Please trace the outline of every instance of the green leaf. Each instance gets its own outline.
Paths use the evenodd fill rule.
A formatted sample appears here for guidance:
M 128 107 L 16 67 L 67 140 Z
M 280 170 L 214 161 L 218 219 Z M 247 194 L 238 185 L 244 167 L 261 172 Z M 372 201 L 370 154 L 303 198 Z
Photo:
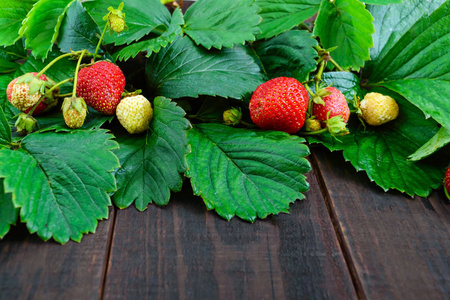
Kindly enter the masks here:
M 223 0 L 219 1 L 199 0 L 189 7 L 185 14 L 186 23 L 183 31 L 188 35 L 198 44 L 203 46 L 208 49 L 212 47 L 219 49 L 223 47 L 231 47 L 235 44 L 243 44 L 247 41 L 254 41 L 256 36 L 260 31 L 257 26 L 260 22 L 261 18 L 258 14 L 259 8 L 255 5 L 254 0 Z
M 188 131 L 188 140 L 191 147 L 191 153 L 187 156 L 188 168 L 186 175 L 191 178 L 194 194 L 202 196 L 208 209 L 215 209 L 218 214 L 229 221 L 235 215 L 252 223 L 257 217 L 264 218 L 271 214 L 277 214 L 281 212 L 288 212 L 289 204 L 304 197 L 303 193 L 309 189 L 309 185 L 306 181 L 304 174 L 310 171 L 310 164 L 304 157 L 309 154 L 309 149 L 303 144 L 304 139 L 281 132 L 275 131 L 255 131 L 235 128 L 213 123 L 202 123 Z
M 400 3 L 404 0 L 365 0 L 361 2 L 364 2 L 366 4 L 385 5 L 393 4 L 397 3 Z
M 36 232 L 42 239 L 47 240 L 52 237 L 58 242 L 64 243 L 71 239 L 75 241 L 80 241 L 83 233 L 95 232 L 98 220 L 108 218 L 108 207 L 111 203 L 108 193 L 115 191 L 115 180 L 112 171 L 119 166 L 117 157 L 110 151 L 117 148 L 117 144 L 111 140 L 112 136 L 104 130 L 90 130 L 63 134 L 51 132 L 27 135 L 22 142 L 22 147 L 21 151 L 0 150 L 0 177 L 4 178 L 5 192 L 12 193 L 12 200 L 15 206 L 20 208 L 21 221 L 26 222 L 30 233 Z
M 364 61 L 370 59 L 369 50 L 373 45 L 372 39 L 371 35 L 375 32 L 372 22 L 373 18 L 362 3 L 357 0 L 338 0 L 331 2 L 327 0 L 322 0 L 318 15 L 315 23 L 314 34 L 320 37 L 321 44 L 326 49 L 334 47 L 339 47 L 330 54 L 338 64 L 344 69 L 351 68 L 357 71 L 364 66 Z
M 146 71 L 148 85 L 156 94 L 171 98 L 190 97 L 196 97 L 200 95 L 215 95 L 239 99 L 248 94 L 252 93 L 263 81 L 263 76 L 258 65 L 246 47 L 237 45 L 233 49 L 225 48 L 219 51 L 215 49 L 208 50 L 197 46 L 187 37 L 182 38 L 178 37 L 174 42 L 156 54 L 151 56 L 147 62 Z
M 18 216 L 18 209 L 14 207 L 12 200 L 11 194 L 5 192 L 4 190 L 3 179 L 0 179 L 0 239 L 4 237 L 9 230 L 10 229 L 10 225 L 14 225 L 16 223 Z
M 51 50 L 56 39 L 65 13 L 74 0 L 39 0 L 29 12 L 20 29 L 19 34 L 26 38 L 26 46 L 28 49 L 32 49 L 32 55 L 41 58 L 46 58 L 49 51 Z
M 77 51 L 85 49 L 91 53 L 95 52 L 101 33 L 100 29 L 92 18 L 83 7 L 79 1 L 77 1 L 71 5 L 67 11 L 66 16 L 62 24 L 58 41 L 58 46 L 61 50 L 63 52 Z
M 385 190 L 396 189 L 409 195 L 418 195 L 422 197 L 427 197 L 433 189 L 437 189 L 441 185 L 444 167 L 448 163 L 447 159 L 440 158 L 414 163 L 406 160 L 409 155 L 433 137 L 440 128 L 435 121 L 424 119 L 422 113 L 405 99 L 398 95 L 385 89 L 373 89 L 372 91 L 391 96 L 396 100 L 400 108 L 400 112 L 397 119 L 381 126 L 371 126 L 367 125 L 365 129 L 355 116 L 351 117 L 348 126 L 350 134 L 340 137 L 338 142 L 329 135 L 306 137 L 310 143 L 322 143 L 331 151 L 342 150 L 344 157 L 359 171 L 364 170 L 370 179 Z M 447 150 L 446 158 L 450 157 L 450 153 Z
M 19 31 L 22 25 L 22 22 L 26 17 L 28 13 L 32 8 L 37 1 L 35 0 L 24 0 L 18 1 L 4 0 L 0 0 L 0 11 L 2 12 L 0 16 L 0 45 L 6 46 L 14 44 L 20 37 L 19 35 Z
M 127 60 L 132 57 L 134 58 L 139 52 L 147 52 L 145 56 L 148 57 L 153 53 L 159 52 L 162 47 L 166 47 L 168 44 L 173 42 L 177 36 L 183 35 L 181 27 L 184 23 L 183 15 L 180 9 L 178 8 L 173 12 L 171 21 L 167 31 L 156 37 L 138 42 L 132 44 L 123 48 L 119 51 L 114 54 L 113 57 L 119 60 Z
M 371 70 L 381 61 L 386 54 L 405 33 L 410 29 L 412 25 L 424 15 L 428 16 L 433 11 L 447 0 L 426 1 L 420 0 L 405 0 L 400 4 L 396 4 L 387 6 L 377 5 L 369 5 L 367 8 L 374 18 L 374 23 L 375 32 L 372 36 L 374 41 L 374 46 L 370 50 L 371 61 L 367 62 L 367 67 L 365 67 L 364 72 L 370 74 Z
M 158 32 L 165 31 L 169 26 L 171 18 L 169 11 L 159 0 L 134 0 L 132 1 L 125 1 L 124 6 L 123 13 L 125 13 L 125 21 L 128 29 L 118 34 L 114 33 L 110 34 L 105 34 L 103 43 L 107 44 L 113 43 L 116 45 L 129 44 L 134 41 L 136 41 L 153 31 Z M 102 19 L 108 12 L 108 7 L 117 8 L 123 0 L 97 0 L 93 1 L 87 1 L 83 3 L 83 5 L 102 30 L 107 22 Z
M 317 42 L 308 31 L 291 30 L 271 39 L 255 45 L 255 50 L 270 78 L 281 77 L 279 76 L 293 77 L 302 82 L 307 81 L 309 77 L 309 73 L 315 70 L 317 66 L 316 58 L 318 53 L 312 48 L 317 45 Z
M 351 103 L 354 101 L 355 96 L 363 98 L 363 93 L 360 87 L 360 81 L 358 76 L 353 73 L 349 72 L 327 72 L 323 74 L 322 78 L 327 85 L 331 85 L 336 88 L 343 93 L 348 102 Z
M 154 100 L 154 118 L 146 134 L 138 136 L 131 136 L 126 133 L 116 136 L 121 148 L 115 151 L 119 158 L 121 166 L 117 171 L 116 176 L 118 184 L 118 189 L 114 196 L 114 202 L 120 208 L 126 208 L 134 202 L 137 209 L 142 211 L 146 209 L 147 205 L 153 202 L 159 205 L 166 205 L 169 201 L 171 191 L 180 191 L 182 186 L 182 174 L 186 169 L 186 161 L 185 157 L 188 151 L 186 132 L 190 123 L 184 118 L 185 112 L 169 99 L 157 96 Z
M 410 79 L 406 80 L 399 80 L 383 82 L 379 84 L 400 94 L 406 98 L 412 103 L 418 107 L 424 112 L 426 117 L 431 117 L 444 126 L 450 128 L 450 107 L 449 103 L 450 95 L 450 81 L 433 79 Z
M 372 85 L 380 85 L 396 91 L 421 109 L 428 118 L 429 115 L 445 127 L 450 128 L 450 106 L 448 102 L 450 94 L 450 54 L 447 50 L 450 40 L 450 2 L 449 0 L 429 16 L 425 15 L 409 29 L 375 66 L 369 79 Z
M 415 152 L 408 157 L 409 160 L 414 161 L 418 161 L 423 159 L 429 156 L 437 151 L 441 148 L 450 143 L 450 130 L 446 128 L 441 127 L 439 131 L 431 139 Z
M 260 25 L 261 34 L 256 38 L 261 39 L 267 39 L 280 34 L 291 29 L 312 16 L 319 10 L 320 0 L 286 0 L 282 1 L 276 0 L 256 0 L 256 4 L 261 8 L 260 16 L 262 17 L 262 21 Z
M 12 134 L 10 125 L 9 125 L 7 117 L 5 115 L 3 110 L 1 106 L 0 107 L 0 145 L 4 145 L 8 146 L 11 144 L 12 138 Z

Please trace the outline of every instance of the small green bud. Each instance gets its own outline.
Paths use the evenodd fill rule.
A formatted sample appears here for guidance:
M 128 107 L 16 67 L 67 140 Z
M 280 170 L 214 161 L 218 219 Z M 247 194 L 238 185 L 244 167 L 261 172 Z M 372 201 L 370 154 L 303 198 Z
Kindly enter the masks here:
M 232 108 L 223 112 L 223 119 L 226 125 L 229 125 L 234 126 L 240 123 L 242 117 L 242 113 L 240 108 Z
M 15 123 L 15 127 L 16 127 L 18 133 L 22 135 L 26 135 L 32 132 L 36 129 L 37 125 L 37 121 L 31 116 L 27 114 L 23 113 L 21 113 Z

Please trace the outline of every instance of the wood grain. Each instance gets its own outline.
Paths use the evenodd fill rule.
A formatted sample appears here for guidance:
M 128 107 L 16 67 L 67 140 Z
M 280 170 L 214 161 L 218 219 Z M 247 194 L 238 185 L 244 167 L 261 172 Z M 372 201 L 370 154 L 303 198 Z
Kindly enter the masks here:
M 215 212 L 206 210 L 201 198 L 193 196 L 187 180 L 184 185 L 185 189 L 180 193 L 174 194 L 168 207 L 159 208 L 151 204 L 145 212 L 139 212 L 134 208 L 118 210 L 104 292 L 105 299 L 298 299 L 302 298 L 319 299 L 345 299 L 356 298 L 354 288 L 314 173 L 307 175 L 311 186 L 306 200 L 298 201 L 291 205 L 291 213 L 270 217 L 251 224 L 235 218 L 228 222 L 220 218 Z
M 14 227 L 0 243 L 0 300 L 18 299 L 99 299 L 102 290 L 109 238 L 114 213 L 112 209 L 109 220 L 100 221 L 95 234 L 85 235 L 80 243 L 70 241 L 63 246 L 51 240 L 44 242 L 35 234 L 30 235 L 24 224 Z
M 412 198 L 397 191 L 385 192 L 374 183 L 370 181 L 364 172 L 356 172 L 349 162 L 345 162 L 340 152 L 331 153 L 324 149 L 315 149 L 314 156 L 324 181 L 323 188 L 327 190 L 330 209 L 351 257 L 351 262 L 361 283 L 364 297 L 368 299 L 448 299 L 450 292 L 450 206 L 442 191 L 434 192 L 429 199 Z

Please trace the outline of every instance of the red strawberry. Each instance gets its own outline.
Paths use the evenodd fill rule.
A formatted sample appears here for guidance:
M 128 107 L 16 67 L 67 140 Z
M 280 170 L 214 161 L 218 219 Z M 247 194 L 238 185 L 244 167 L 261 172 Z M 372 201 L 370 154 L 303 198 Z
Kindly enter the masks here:
M 308 106 L 307 92 L 303 85 L 294 78 L 284 77 L 280 77 L 269 80 L 257 87 L 251 98 L 249 105 L 250 113 L 252 121 L 262 129 L 267 130 L 274 130 L 283 131 L 289 133 L 295 133 L 302 127 L 305 121 L 305 117 Z
M 314 103 L 313 108 L 313 114 L 316 118 L 318 120 L 322 122 L 326 122 L 327 120 L 332 118 L 336 116 L 341 116 L 342 120 L 347 124 L 350 114 L 350 110 L 348 106 L 347 102 L 343 94 L 337 89 L 333 87 L 328 87 L 324 89 L 332 94 L 322 97 L 324 104 L 320 104 Z
M 85 100 L 86 104 L 101 113 L 108 115 L 112 115 L 115 113 L 117 105 L 119 104 L 125 85 L 125 78 L 120 68 L 116 65 L 107 61 L 100 61 L 79 71 L 76 89 L 76 93 Z
M 445 191 L 447 197 L 450 201 L 450 166 L 449 166 L 446 172 L 444 181 Z

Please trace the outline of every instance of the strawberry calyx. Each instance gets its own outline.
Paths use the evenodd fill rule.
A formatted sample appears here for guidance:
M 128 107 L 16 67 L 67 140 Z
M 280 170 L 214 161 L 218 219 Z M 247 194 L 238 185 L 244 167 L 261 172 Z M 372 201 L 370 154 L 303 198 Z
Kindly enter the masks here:
M 17 120 L 16 119 L 15 125 L 17 132 L 22 135 L 26 135 L 32 132 L 36 129 L 38 125 L 36 119 L 31 116 L 31 114 L 24 113 L 20 113 Z

